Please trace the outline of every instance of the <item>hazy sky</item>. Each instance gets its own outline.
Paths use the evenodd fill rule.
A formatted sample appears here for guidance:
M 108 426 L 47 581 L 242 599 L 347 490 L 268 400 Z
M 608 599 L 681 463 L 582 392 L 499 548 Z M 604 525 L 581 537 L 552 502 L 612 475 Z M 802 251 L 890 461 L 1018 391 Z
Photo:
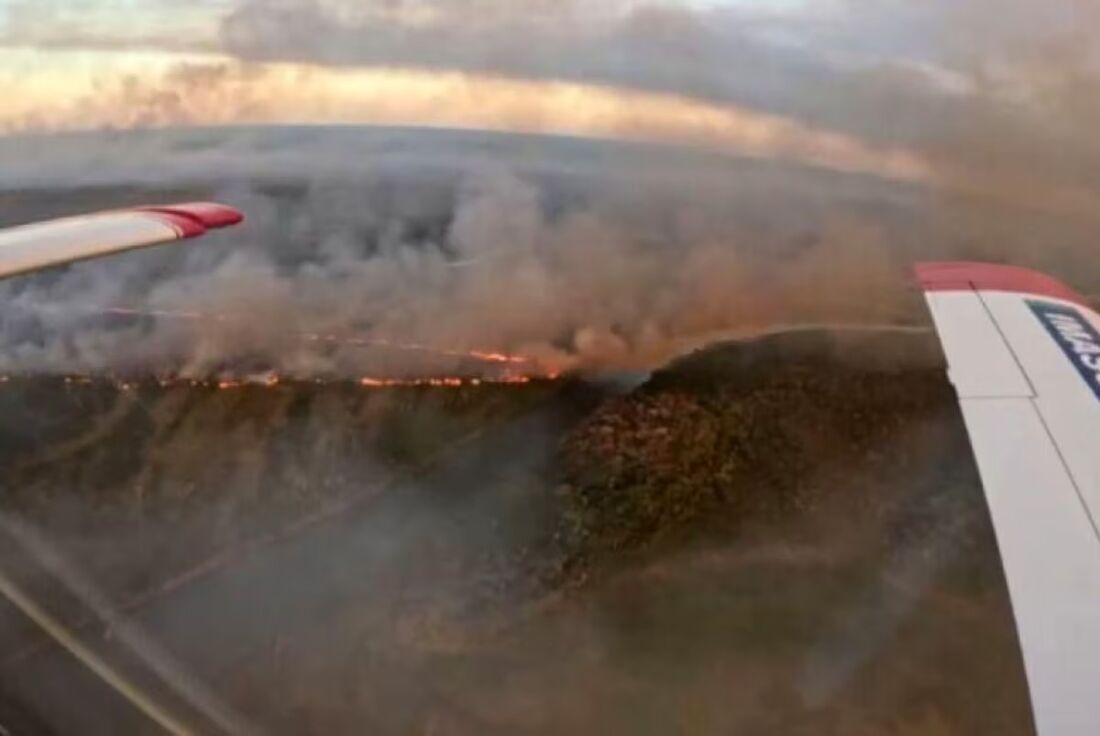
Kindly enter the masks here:
M 911 180 L 937 180 L 970 190 L 1004 190 L 1080 208 L 1094 206 L 1100 179 L 1100 4 L 1092 0 L 621 0 L 597 3 L 571 0 L 0 0 L 0 132 L 246 123 L 306 123 L 409 124 L 552 132 L 685 143 L 762 156 L 780 156 Z
M 0 80 L 12 91 L 0 105 L 0 126 L 7 128 L 86 127 L 102 123 L 125 124 L 126 120 L 66 119 L 66 102 L 95 93 L 125 77 L 150 78 L 181 62 L 252 61 L 304 61 L 345 66 L 421 68 L 495 74 L 518 78 L 550 79 L 662 91 L 744 104 L 753 82 L 724 82 L 722 78 L 761 78 L 755 86 L 789 72 L 792 65 L 831 67 L 883 64 L 906 64 L 947 89 L 965 87 L 941 52 L 944 0 L 880 0 L 871 11 L 850 0 L 613 0 L 589 4 L 574 0 L 103 0 L 0 0 Z

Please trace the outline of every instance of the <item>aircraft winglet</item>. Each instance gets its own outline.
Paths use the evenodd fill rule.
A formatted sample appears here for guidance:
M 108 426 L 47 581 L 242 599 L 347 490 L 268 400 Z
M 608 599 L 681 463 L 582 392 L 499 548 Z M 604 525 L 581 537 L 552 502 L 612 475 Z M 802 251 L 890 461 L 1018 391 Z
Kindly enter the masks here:
M 159 205 L 102 212 L 19 226 L 0 230 L 0 278 L 12 276 L 63 264 L 168 242 L 201 236 L 209 230 L 232 226 L 244 221 L 244 215 L 236 209 L 221 204 L 206 202 L 190 202 L 181 204 Z

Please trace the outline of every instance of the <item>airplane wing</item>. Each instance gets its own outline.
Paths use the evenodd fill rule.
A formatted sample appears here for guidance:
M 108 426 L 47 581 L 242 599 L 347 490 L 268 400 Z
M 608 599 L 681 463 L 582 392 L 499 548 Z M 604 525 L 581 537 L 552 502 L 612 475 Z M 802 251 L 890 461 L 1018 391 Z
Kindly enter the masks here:
M 235 225 L 244 219 L 240 212 L 224 205 L 202 202 L 187 203 L 104 212 L 43 222 L 0 230 L 0 279 L 72 262 L 202 235 L 210 229 Z M 192 733 L 190 728 L 86 645 L 70 630 L 46 611 L 0 568 L 0 595 L 34 621 L 77 659 L 169 733 Z M 0 526 L 9 531 L 15 527 L 0 514 Z M 188 702 L 195 697 L 191 690 L 183 693 Z M 212 709 L 200 707 L 200 712 L 209 714 Z M 156 661 L 153 668 L 166 666 L 160 661 Z M 212 719 L 220 718 L 224 715 L 215 711 Z
M 1028 679 L 1037 731 L 1041 735 L 1100 735 L 1100 487 L 1100 318 L 1081 297 L 1055 279 L 1024 269 L 987 263 L 920 263 L 916 268 L 941 339 L 980 471 L 1010 593 Z
M 0 230 L 0 279 L 58 265 L 148 246 L 202 235 L 209 229 L 235 225 L 243 220 L 243 215 L 235 209 L 223 205 L 203 202 L 188 203 L 103 212 L 26 225 Z

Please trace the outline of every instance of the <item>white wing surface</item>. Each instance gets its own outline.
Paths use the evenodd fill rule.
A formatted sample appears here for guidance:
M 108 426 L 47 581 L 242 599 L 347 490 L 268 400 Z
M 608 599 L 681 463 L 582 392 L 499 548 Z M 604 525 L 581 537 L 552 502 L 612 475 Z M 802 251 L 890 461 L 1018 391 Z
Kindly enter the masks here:
M 0 230 L 0 278 L 7 277 L 76 261 L 202 235 L 209 229 L 230 226 L 243 221 L 243 215 L 235 209 L 214 203 L 186 203 L 104 212 L 9 228 Z
M 1041 736 L 1100 734 L 1100 488 L 1100 317 L 1074 292 L 1056 280 L 1026 269 L 977 263 L 927 263 L 916 267 L 939 333 L 979 467 L 1010 592 L 1029 684 L 1037 730 Z

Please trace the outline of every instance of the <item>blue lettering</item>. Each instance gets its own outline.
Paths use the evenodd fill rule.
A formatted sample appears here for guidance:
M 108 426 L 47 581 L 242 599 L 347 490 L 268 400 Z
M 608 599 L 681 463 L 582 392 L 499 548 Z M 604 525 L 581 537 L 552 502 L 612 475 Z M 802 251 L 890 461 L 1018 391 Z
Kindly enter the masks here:
M 1100 400 L 1100 334 L 1091 322 L 1078 310 L 1070 306 L 1035 300 L 1028 300 L 1028 305 L 1096 396 Z

